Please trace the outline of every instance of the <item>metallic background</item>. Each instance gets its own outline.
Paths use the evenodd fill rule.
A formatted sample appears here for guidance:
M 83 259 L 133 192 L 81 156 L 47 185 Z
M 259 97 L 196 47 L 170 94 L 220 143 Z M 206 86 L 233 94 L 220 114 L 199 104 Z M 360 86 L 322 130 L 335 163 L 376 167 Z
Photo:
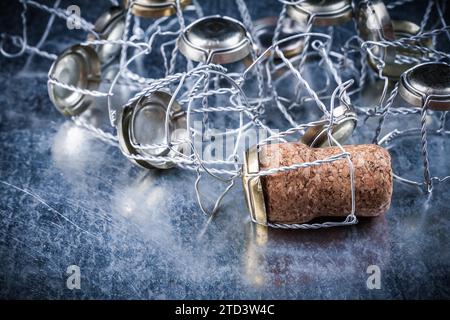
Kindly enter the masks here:
M 198 209 L 193 188 L 194 174 L 178 169 L 166 171 L 148 171 L 135 167 L 115 149 L 100 141 L 59 114 L 51 104 L 47 95 L 46 76 L 50 64 L 46 59 L 24 57 L 15 60 L 0 58 L 0 298 L 164 299 L 205 298 L 255 299 L 354 298 L 450 298 L 450 211 L 448 182 L 437 186 L 430 196 L 413 187 L 395 183 L 392 207 L 385 217 L 362 221 L 354 227 L 313 231 L 264 230 L 251 224 L 240 185 L 225 198 L 222 211 L 210 222 Z M 421 178 L 418 137 L 401 139 L 392 154 L 395 168 Z M 45 49 L 56 52 L 85 38 L 83 32 L 66 30 L 65 21 L 57 21 Z M 440 137 L 430 139 L 430 147 L 435 173 L 450 171 L 448 157 L 450 144 Z M 0 31 L 19 32 L 20 7 L 16 2 L 0 3 Z M 30 8 L 29 23 L 30 43 L 37 43 L 48 17 Z M 91 6 L 88 1 L 63 1 L 63 7 L 76 3 L 80 5 L 84 17 L 92 21 L 109 6 L 107 1 Z M 280 8 L 275 0 L 249 1 L 252 15 L 256 18 L 278 12 Z M 66 289 L 66 267 L 74 264 L 81 268 L 81 290 Z M 205 12 L 237 15 L 230 1 L 200 1 L 208 6 Z M 381 268 L 381 290 L 369 290 L 366 285 L 368 266 L 374 264 Z M 422 18 L 425 2 L 418 1 L 400 12 L 417 22 Z M 364 128 L 361 120 L 354 141 L 369 142 L 373 134 L 373 123 Z M 223 186 L 211 180 L 202 190 L 211 202 Z M 405 119 L 392 119 L 390 126 L 418 125 L 418 116 Z M 373 91 L 378 83 L 369 83 L 368 92 Z

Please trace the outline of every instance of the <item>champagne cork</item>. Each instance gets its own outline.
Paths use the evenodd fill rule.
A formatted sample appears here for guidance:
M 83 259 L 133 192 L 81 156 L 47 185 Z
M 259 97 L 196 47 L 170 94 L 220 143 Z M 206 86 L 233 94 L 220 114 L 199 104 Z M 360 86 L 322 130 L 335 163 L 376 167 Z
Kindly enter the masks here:
M 247 152 L 244 167 L 243 183 L 248 205 L 254 220 L 262 224 L 273 223 L 305 223 L 320 217 L 346 217 L 351 211 L 351 184 L 349 163 L 346 158 L 341 159 L 328 163 L 295 169 L 264 176 L 255 176 L 256 173 L 275 168 L 324 159 L 342 153 L 339 147 L 311 148 L 301 143 L 281 143 L 262 146 L 258 153 L 254 147 Z M 382 215 L 389 209 L 393 186 L 390 155 L 385 149 L 376 145 L 348 145 L 343 147 L 346 152 L 350 153 L 355 172 L 355 184 L 356 216 L 369 217 Z

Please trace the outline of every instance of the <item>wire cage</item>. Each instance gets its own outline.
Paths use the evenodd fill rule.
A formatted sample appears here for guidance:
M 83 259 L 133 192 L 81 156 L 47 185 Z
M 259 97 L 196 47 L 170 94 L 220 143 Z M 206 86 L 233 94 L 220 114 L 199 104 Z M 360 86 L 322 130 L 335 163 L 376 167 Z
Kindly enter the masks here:
M 302 170 L 341 161 L 348 167 L 348 184 L 350 188 L 350 210 L 343 212 L 341 220 L 316 223 L 277 223 L 258 218 L 251 209 L 254 222 L 277 228 L 308 229 L 356 224 L 357 220 L 355 170 L 352 155 L 345 144 L 361 120 L 370 118 L 378 121 L 371 142 L 388 148 L 393 140 L 405 134 L 420 134 L 424 173 L 424 182 L 411 181 L 394 173 L 396 179 L 422 186 L 431 192 L 432 182 L 446 179 L 431 176 L 427 148 L 427 110 L 441 114 L 441 124 L 435 133 L 447 134 L 444 128 L 447 111 L 450 107 L 448 72 L 440 77 L 447 77 L 447 83 L 433 77 L 416 91 L 407 85 L 416 79 L 417 70 L 431 64 L 440 64 L 440 70 L 448 70 L 449 54 L 441 49 L 437 39 L 450 39 L 450 30 L 445 21 L 446 1 L 428 1 L 420 25 L 411 22 L 391 20 L 389 15 L 412 1 L 333 1 L 271 0 L 281 7 L 279 15 L 254 20 L 244 0 L 236 0 L 229 3 L 236 16 L 229 17 L 218 12 L 206 16 L 201 1 L 168 0 L 164 1 L 145 0 L 111 1 L 111 8 L 92 22 L 83 17 L 78 6 L 64 8 L 59 0 L 51 6 L 32 0 L 20 0 L 22 24 L 18 30 L 2 34 L 1 55 L 14 59 L 25 54 L 38 55 L 52 62 L 47 81 L 50 99 L 60 112 L 100 139 L 120 149 L 124 156 L 145 169 L 168 169 L 176 166 L 196 173 L 195 188 L 200 209 L 207 215 L 217 213 L 223 197 L 243 177 L 244 188 L 260 187 L 260 179 L 290 171 Z M 337 151 L 328 157 L 264 170 L 250 171 L 244 166 L 249 149 L 258 150 L 268 144 L 300 142 L 313 148 L 335 146 Z M 56 24 L 66 24 L 67 28 L 77 30 L 84 40 L 68 44 L 62 53 L 45 50 Z M 30 43 L 27 37 L 28 17 L 37 10 L 50 17 L 39 43 Z M 201 191 L 201 179 L 205 174 L 224 183 L 223 191 L 210 207 L 203 202 Z M 405 130 L 396 129 L 381 137 L 387 118 L 418 114 L 421 118 L 416 128 Z M 377 78 L 383 83 L 375 106 L 358 106 L 354 100 L 367 86 L 368 80 Z M 94 108 L 102 110 L 110 122 L 100 126 L 88 116 Z M 399 94 L 414 107 L 395 107 L 395 101 Z M 335 41 L 336 37 L 343 38 L 343 46 Z M 145 61 L 150 55 L 152 59 L 151 66 Z M 438 17 L 437 22 L 430 19 L 432 14 Z

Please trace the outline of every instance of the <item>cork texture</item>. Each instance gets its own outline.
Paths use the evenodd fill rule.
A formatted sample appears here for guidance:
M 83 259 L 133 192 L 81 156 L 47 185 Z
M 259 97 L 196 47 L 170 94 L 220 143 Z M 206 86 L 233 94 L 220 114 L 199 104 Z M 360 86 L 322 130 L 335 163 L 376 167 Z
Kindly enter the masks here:
M 347 159 L 341 159 L 333 162 L 261 177 L 268 221 L 275 223 L 303 223 L 319 217 L 346 216 L 351 212 L 351 192 L 349 163 Z M 377 216 L 383 214 L 389 209 L 393 186 L 390 154 L 383 148 L 376 145 L 349 145 L 344 147 L 346 151 L 350 153 L 355 170 L 356 202 L 356 215 L 366 217 Z M 289 166 L 297 163 L 310 162 L 341 153 L 339 147 L 332 147 L 313 149 L 301 143 L 283 143 L 263 146 L 259 153 L 260 171 L 283 166 Z

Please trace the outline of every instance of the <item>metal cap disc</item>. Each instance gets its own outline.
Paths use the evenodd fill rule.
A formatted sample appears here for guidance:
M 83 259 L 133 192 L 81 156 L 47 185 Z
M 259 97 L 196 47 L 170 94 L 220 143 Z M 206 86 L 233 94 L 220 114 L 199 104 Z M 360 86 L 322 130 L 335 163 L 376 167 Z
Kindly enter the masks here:
M 257 176 L 251 176 L 251 174 L 259 173 L 259 157 L 257 148 L 255 146 L 247 150 L 244 156 L 243 173 L 242 178 L 243 188 L 247 205 L 251 215 L 253 221 L 263 225 L 267 224 L 267 216 L 265 204 L 264 195 L 261 178 Z
M 374 0 L 372 1 L 364 1 L 359 4 L 358 13 L 358 30 L 361 38 L 366 41 L 396 40 L 394 27 L 387 9 L 382 0 Z M 396 49 L 390 46 L 383 48 L 377 46 L 372 49 L 373 53 L 387 64 L 391 65 L 395 63 Z
M 332 132 L 333 137 L 340 143 L 344 143 L 352 134 L 356 127 L 357 121 L 357 116 L 355 112 L 345 105 L 341 105 L 333 109 L 333 114 L 334 118 Z M 301 139 L 301 142 L 311 147 L 321 147 L 328 146 L 328 140 L 327 131 L 328 129 L 326 125 L 320 125 L 308 128 L 305 133 Z
M 446 63 L 432 62 L 418 65 L 408 70 L 402 74 L 399 86 L 399 92 L 402 98 L 410 104 L 417 107 L 421 107 L 425 98 L 429 97 L 428 109 L 429 108 L 433 110 L 444 111 L 450 110 L 450 65 Z
M 125 154 L 153 157 L 175 155 L 175 153 L 167 147 L 151 148 L 145 146 L 166 143 L 165 134 L 165 121 L 167 109 L 171 99 L 170 94 L 162 91 L 155 91 L 150 96 L 142 98 L 132 105 L 125 108 L 119 116 L 118 123 L 118 135 L 120 147 Z M 186 119 L 181 107 L 175 101 L 171 108 L 171 114 L 169 126 L 169 134 L 171 134 L 171 141 L 183 138 L 183 134 L 186 134 Z M 176 165 L 170 161 L 157 161 L 130 159 L 135 163 L 146 168 L 155 168 L 166 169 Z M 173 147 L 179 152 L 183 153 L 187 152 L 187 145 L 179 144 Z M 144 148 L 135 148 L 136 144 Z
M 125 12 L 119 7 L 111 7 L 110 9 L 100 16 L 97 20 L 95 24 L 94 31 L 99 34 L 101 39 L 106 40 L 112 41 L 121 39 L 124 31 L 125 25 Z M 108 44 L 98 46 L 97 51 L 100 59 L 103 63 L 107 63 L 116 57 L 120 51 L 121 47 L 120 45 Z M 92 34 L 87 38 L 90 40 L 94 40 L 95 38 Z
M 243 24 L 236 20 L 225 16 L 221 16 L 216 15 L 202 18 L 189 25 L 183 32 L 178 43 L 180 50 L 185 57 L 197 62 L 224 64 L 236 62 L 241 60 L 248 56 L 251 51 L 251 42 L 247 32 Z
M 275 29 L 278 21 L 278 17 L 268 17 L 255 21 L 254 26 L 254 33 L 261 46 L 258 51 L 263 52 L 272 45 L 272 41 L 274 34 Z M 280 45 L 280 48 L 286 58 L 290 58 L 295 56 L 301 53 L 304 47 L 304 38 L 299 38 Z M 291 19 L 287 18 L 282 22 L 281 34 L 279 38 L 280 40 L 296 34 L 304 32 L 304 28 L 300 25 Z
M 388 78 L 398 80 L 402 73 L 417 64 L 417 62 L 397 62 L 395 58 L 399 55 L 408 57 L 419 58 L 424 55 L 418 51 L 414 50 L 409 50 L 401 48 L 392 48 L 393 52 L 388 54 L 394 54 L 394 61 L 391 60 L 387 61 L 383 69 L 382 74 Z M 412 22 L 404 20 L 391 20 L 394 30 L 395 37 L 398 38 L 408 37 L 416 35 L 420 32 L 420 27 L 416 24 Z M 420 41 L 416 43 L 411 43 L 431 48 L 433 45 L 430 37 L 429 39 Z M 369 56 L 368 59 L 369 64 L 374 71 L 378 71 L 376 66 L 376 62 L 373 58 Z
M 158 18 L 175 14 L 177 9 L 176 4 L 176 0 L 135 0 L 133 5 L 131 9 L 132 15 L 139 16 L 145 18 Z M 181 9 L 183 9 L 191 4 L 191 0 L 180 0 Z M 123 0 L 124 6 L 126 9 L 129 6 L 130 0 Z
M 96 52 L 92 47 L 76 45 L 66 50 L 55 60 L 50 69 L 49 73 L 49 77 L 68 85 L 74 86 L 81 89 L 92 90 L 96 90 L 100 84 L 101 72 L 100 60 Z M 63 114 L 67 116 L 74 116 L 80 114 L 88 108 L 94 101 L 93 97 L 49 83 L 48 88 L 49 97 L 57 109 Z
M 351 20 L 353 13 L 351 3 L 349 0 L 306 0 L 298 4 L 287 6 L 287 14 L 293 19 L 305 26 L 311 18 L 312 20 L 312 24 L 318 26 L 329 26 L 344 23 Z

